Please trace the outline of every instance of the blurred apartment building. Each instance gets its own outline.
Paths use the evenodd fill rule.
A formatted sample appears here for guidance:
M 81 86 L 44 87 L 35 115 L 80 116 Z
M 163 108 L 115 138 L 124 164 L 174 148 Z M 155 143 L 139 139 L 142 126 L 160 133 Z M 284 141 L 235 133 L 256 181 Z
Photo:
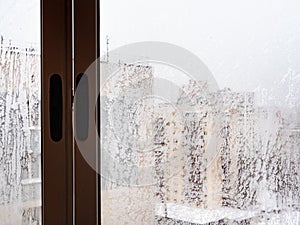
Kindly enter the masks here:
M 234 92 L 228 89 L 212 92 L 208 90 L 205 82 L 191 80 L 180 88 L 181 92 L 176 101 L 167 102 L 157 96 L 153 85 L 155 78 L 153 74 L 154 67 L 118 64 L 111 65 L 104 61 L 101 66 L 102 79 L 108 81 L 102 94 L 103 101 L 102 110 L 103 131 L 102 135 L 103 150 L 116 162 L 104 165 L 105 170 L 114 172 L 105 174 L 103 182 L 103 200 L 105 220 L 113 223 L 115 217 L 126 223 L 131 224 L 129 215 L 136 215 L 141 223 L 157 218 L 161 221 L 173 214 L 183 215 L 188 214 L 185 210 L 201 209 L 210 214 L 221 209 L 230 209 L 235 216 L 247 212 L 243 218 L 239 218 L 240 224 L 248 224 L 253 218 L 257 220 L 258 214 L 249 214 L 250 211 L 267 212 L 274 210 L 283 210 L 290 207 L 299 208 L 298 200 L 299 172 L 299 128 L 291 124 L 300 124 L 297 115 L 283 119 L 282 109 L 278 108 L 260 107 L 256 105 L 255 92 Z M 110 79 L 106 80 L 105 74 L 114 74 Z M 284 165 L 289 165 L 292 167 L 284 169 Z M 121 165 L 125 165 L 125 174 Z M 110 71 L 120 71 L 115 74 Z M 216 218 L 212 222 L 219 222 Z

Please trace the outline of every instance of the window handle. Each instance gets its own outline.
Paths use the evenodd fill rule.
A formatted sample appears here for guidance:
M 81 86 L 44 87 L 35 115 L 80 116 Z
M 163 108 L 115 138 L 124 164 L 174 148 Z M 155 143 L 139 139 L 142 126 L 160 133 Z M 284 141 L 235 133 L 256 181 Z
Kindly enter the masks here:
M 60 141 L 62 138 L 62 122 L 63 118 L 62 105 L 63 102 L 62 97 L 62 80 L 60 75 L 56 74 L 55 74 L 51 76 L 50 81 L 50 102 L 49 100 L 50 107 L 50 129 L 51 139 L 56 142 Z
M 75 105 L 75 114 L 76 134 L 77 140 L 84 141 L 87 139 L 89 131 L 89 87 L 88 78 L 86 74 L 82 73 L 76 77 L 76 84 Z

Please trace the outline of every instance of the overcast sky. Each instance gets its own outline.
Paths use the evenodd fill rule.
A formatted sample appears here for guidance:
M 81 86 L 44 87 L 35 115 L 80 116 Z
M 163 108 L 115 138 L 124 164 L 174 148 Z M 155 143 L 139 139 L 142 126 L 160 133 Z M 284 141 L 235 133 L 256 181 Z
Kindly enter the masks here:
M 294 0 L 214 0 L 153 0 L 149 1 L 141 0 L 101 0 L 101 35 L 102 53 L 105 53 L 105 36 L 108 35 L 110 39 L 110 50 L 131 42 L 147 41 L 163 41 L 178 45 L 187 49 L 196 54 L 209 68 L 213 73 L 220 87 L 229 87 L 238 91 L 251 91 L 258 87 L 270 89 L 280 82 L 285 75 L 289 73 L 298 74 L 300 70 L 300 0 Z
M 291 73 L 299 77 L 300 67 L 300 0 L 179 0 L 101 0 L 101 52 L 105 53 L 105 38 L 107 34 L 110 39 L 110 50 L 126 44 L 142 41 L 162 41 L 178 45 L 189 50 L 194 53 L 207 65 L 214 75 L 220 87 L 228 87 L 238 91 L 249 91 L 257 89 L 257 87 L 270 89 L 276 86 L 286 74 Z M 40 22 L 39 17 L 40 9 L 39 0 L 0 0 L 0 34 L 18 43 L 39 43 L 40 35 Z
M 0 35 L 3 35 L 5 39 L 10 39 L 14 42 L 19 44 L 38 43 L 40 42 L 40 0 L 0 0 Z

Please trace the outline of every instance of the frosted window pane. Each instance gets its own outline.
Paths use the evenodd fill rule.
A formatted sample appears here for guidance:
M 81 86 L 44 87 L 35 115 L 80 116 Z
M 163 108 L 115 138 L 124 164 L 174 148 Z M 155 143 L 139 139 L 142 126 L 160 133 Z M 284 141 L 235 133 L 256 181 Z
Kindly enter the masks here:
M 246 225 L 291 225 L 300 224 L 300 61 L 300 30 L 299 1 L 289 0 L 277 0 L 272 3 L 258 0 L 246 1 L 231 0 L 225 1 L 205 1 L 155 0 L 151 1 L 129 0 L 103 0 L 100 7 L 101 93 L 101 217 L 103 224 L 126 224 L 231 225 L 235 224 Z M 192 76 L 181 65 L 195 66 L 194 62 L 183 55 L 169 54 L 169 59 L 178 59 L 177 64 L 169 64 L 165 61 L 152 58 L 146 54 L 157 50 L 160 56 L 166 53 L 155 47 L 144 52 L 145 43 L 140 43 L 131 49 L 135 42 L 159 42 L 162 47 L 169 46 L 170 52 L 176 52 L 171 44 L 187 49 L 204 62 L 207 68 Z M 217 88 L 213 89 L 205 77 L 207 70 L 216 82 Z
M 36 225 L 41 224 L 41 135 L 40 111 L 41 109 L 40 70 L 40 51 L 39 47 L 40 41 L 40 14 L 40 1 L 36 0 L 20 0 L 14 1 L 0 0 L 0 14 L 1 18 L 0 27 L 0 124 L 0 225 Z

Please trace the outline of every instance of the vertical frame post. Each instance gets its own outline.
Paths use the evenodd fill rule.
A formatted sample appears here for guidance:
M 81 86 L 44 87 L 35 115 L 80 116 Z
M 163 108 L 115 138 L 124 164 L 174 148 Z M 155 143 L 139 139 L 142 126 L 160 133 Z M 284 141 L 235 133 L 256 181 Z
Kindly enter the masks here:
M 92 168 L 86 161 L 79 149 L 79 147 L 75 140 L 74 161 L 74 175 L 75 179 L 74 183 L 75 187 L 75 197 L 74 208 L 76 225 L 86 224 L 87 225 L 98 225 L 98 183 L 99 179 L 96 169 L 97 165 L 97 142 L 93 143 L 88 149 L 84 149 L 84 151 L 89 151 L 89 157 L 95 159 Z M 97 60 L 99 51 L 98 52 L 97 22 L 98 4 L 97 0 L 86 1 L 82 0 L 74 0 L 74 81 L 80 80 L 77 78 L 82 75 L 95 60 Z M 90 94 L 97 89 L 97 82 L 94 83 L 89 80 L 89 90 Z M 93 101 L 90 101 L 89 108 L 95 111 L 95 106 Z M 95 132 L 90 133 L 88 138 L 95 140 Z M 96 126 L 96 125 L 90 123 L 90 126 Z M 76 140 L 83 142 L 86 140 Z
M 43 225 L 72 225 L 73 221 L 72 210 L 72 153 L 73 149 L 72 120 L 72 102 L 71 98 L 72 90 L 72 0 L 41 0 L 42 34 L 42 93 L 42 153 L 43 157 L 42 192 L 42 205 Z M 54 114 L 54 108 L 58 107 L 57 101 L 61 103 L 61 113 Z M 60 99 L 50 99 L 54 92 Z M 53 74 L 59 75 L 54 79 L 52 79 L 52 88 L 50 84 Z M 62 121 L 60 125 L 55 124 L 57 119 Z M 61 133 L 57 132 L 61 128 Z M 61 88 L 57 86 L 61 84 Z

